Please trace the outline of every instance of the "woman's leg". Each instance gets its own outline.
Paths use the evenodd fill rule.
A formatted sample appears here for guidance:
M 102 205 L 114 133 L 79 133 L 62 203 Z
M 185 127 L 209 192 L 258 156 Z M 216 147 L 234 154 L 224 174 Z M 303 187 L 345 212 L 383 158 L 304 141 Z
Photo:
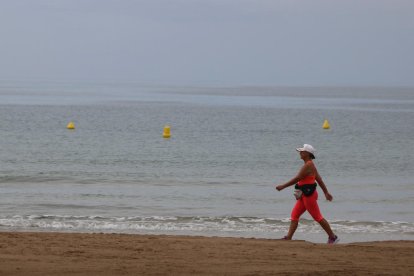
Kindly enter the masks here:
M 286 238 L 290 240 L 293 236 L 298 226 L 298 222 L 300 217 L 306 210 L 305 206 L 303 202 L 303 201 L 302 197 L 301 199 L 297 200 L 295 205 L 291 213 L 291 222 L 288 233 L 286 237 Z
M 326 232 L 328 234 L 329 238 L 334 238 L 335 236 L 328 222 L 323 217 L 321 213 L 317 202 L 318 196 L 318 195 L 316 190 L 312 195 L 308 197 L 304 197 L 303 202 L 305 206 L 307 211 L 311 214 L 315 221 L 317 221 Z
M 291 220 L 291 222 L 288 233 L 286 237 L 286 239 L 287 239 L 291 240 L 298 226 L 298 221 Z
M 335 238 L 335 235 L 332 230 L 327 220 L 326 219 L 322 219 L 319 223 L 326 232 L 328 234 L 329 238 Z

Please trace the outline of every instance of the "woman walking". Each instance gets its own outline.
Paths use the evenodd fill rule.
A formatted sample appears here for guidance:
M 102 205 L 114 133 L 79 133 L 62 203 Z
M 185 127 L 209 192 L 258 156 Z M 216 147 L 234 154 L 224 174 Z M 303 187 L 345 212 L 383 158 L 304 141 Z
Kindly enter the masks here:
M 315 159 L 315 150 L 310 144 L 304 144 L 302 148 L 295 149 L 300 153 L 300 157 L 304 162 L 304 164 L 297 175 L 292 179 L 284 184 L 276 186 L 276 190 L 280 191 L 295 184 L 295 192 L 294 194 L 297 200 L 291 214 L 291 224 L 287 235 L 282 239 L 291 240 L 298 226 L 300 216 L 306 211 L 310 213 L 314 220 L 318 222 L 326 232 L 328 235 L 328 244 L 335 244 L 340 240 L 333 232 L 328 222 L 323 217 L 321 213 L 317 202 L 318 196 L 316 189 L 318 183 L 324 193 L 327 200 L 332 201 L 333 197 L 328 191 L 312 160 Z

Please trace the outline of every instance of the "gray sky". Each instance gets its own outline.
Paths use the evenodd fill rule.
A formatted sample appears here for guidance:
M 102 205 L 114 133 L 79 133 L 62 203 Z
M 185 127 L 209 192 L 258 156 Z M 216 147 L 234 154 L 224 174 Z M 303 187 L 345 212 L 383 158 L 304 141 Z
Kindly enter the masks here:
M 194 0 L 0 0 L 0 79 L 24 80 L 97 81 L 133 81 L 151 84 L 197 85 L 283 85 L 302 86 L 335 85 L 414 86 L 414 0 Z

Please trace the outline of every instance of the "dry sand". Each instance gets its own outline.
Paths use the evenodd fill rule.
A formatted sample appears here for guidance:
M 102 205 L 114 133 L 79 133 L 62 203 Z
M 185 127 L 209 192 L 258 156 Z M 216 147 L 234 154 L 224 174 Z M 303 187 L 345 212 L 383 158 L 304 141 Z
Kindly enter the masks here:
M 276 275 L 304 274 L 333 275 L 379 275 L 383 274 L 402 275 L 414 275 L 414 241 L 396 241 L 330 245 L 312 243 L 301 241 L 286 241 L 255 239 L 193 237 L 181 236 L 162 236 L 111 234 L 40 233 L 17 233 L 0 233 L 0 275 Z

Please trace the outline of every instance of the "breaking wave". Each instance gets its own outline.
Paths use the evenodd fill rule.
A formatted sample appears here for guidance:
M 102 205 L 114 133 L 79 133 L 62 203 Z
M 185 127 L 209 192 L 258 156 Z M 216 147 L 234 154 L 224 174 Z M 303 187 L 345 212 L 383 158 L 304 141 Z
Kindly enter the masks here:
M 290 223 L 290 219 L 283 219 L 248 217 L 233 217 L 229 216 L 219 217 L 199 217 L 156 216 L 140 217 L 115 217 L 93 216 L 71 216 L 37 215 L 19 216 L 9 216 L 0 218 L 0 229 L 7 230 L 46 231 L 102 232 L 129 233 L 154 233 L 208 235 L 249 236 L 257 237 L 269 236 L 274 233 L 287 231 Z M 414 235 L 414 223 L 408 222 L 394 222 L 378 221 L 374 222 L 360 221 L 333 220 L 329 222 L 336 232 L 350 234 L 356 233 L 361 234 L 395 234 Z M 313 221 L 309 220 L 303 219 L 297 232 L 319 233 L 323 231 L 319 225 Z

